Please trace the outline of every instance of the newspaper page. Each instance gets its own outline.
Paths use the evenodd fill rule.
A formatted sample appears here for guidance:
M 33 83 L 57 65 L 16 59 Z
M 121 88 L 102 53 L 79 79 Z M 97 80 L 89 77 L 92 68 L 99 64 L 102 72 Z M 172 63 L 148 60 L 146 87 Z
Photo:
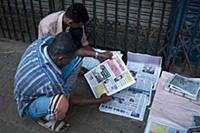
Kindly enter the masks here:
M 84 57 L 82 62 L 82 66 L 87 69 L 90 70 L 100 64 L 100 61 L 99 60 L 92 57 Z M 118 54 L 120 57 L 121 59 L 123 55 L 123 53 L 122 55 L 120 51 L 112 51 L 110 52 L 114 55 Z M 101 53 L 106 51 L 105 50 L 99 49 L 93 49 L 96 51 Z
M 133 76 L 135 77 L 136 83 L 130 86 L 132 88 L 136 90 L 141 90 L 147 94 L 147 95 L 151 95 L 148 98 L 148 104 L 146 105 L 149 105 L 151 101 L 151 96 L 152 90 L 154 90 L 157 84 L 161 71 L 162 57 L 148 55 L 144 54 L 134 53 L 128 52 L 128 58 L 127 67 Z
M 84 75 L 95 97 L 98 98 L 103 94 L 111 95 L 120 91 L 135 83 L 135 80 L 120 57 L 118 55 L 114 55 L 112 59 L 109 59 L 100 64 L 88 72 Z
M 182 128 L 180 129 L 168 126 L 169 125 L 162 124 L 158 122 L 150 121 L 149 120 L 145 129 L 145 133 L 187 133 L 187 129 Z
M 141 91 L 137 90 L 136 90 L 129 88 L 126 89 L 113 95 L 113 100 L 107 103 L 103 104 L 101 104 L 99 108 L 100 110 L 100 111 L 114 114 L 130 118 L 142 121 L 144 117 L 146 107 L 147 101 L 148 103 L 147 97 L 148 96 Z
M 154 90 L 155 88 L 161 72 L 162 57 L 154 56 L 143 54 L 128 52 L 128 59 L 127 66 L 130 71 L 134 76 L 135 74 L 135 79 L 139 81 L 134 84 L 135 89 L 136 88 L 143 89 L 147 89 L 144 91 L 151 91 L 148 89 L 152 89 Z M 144 81 L 145 85 L 146 86 L 151 86 L 153 87 L 140 87 L 141 82 L 140 81 Z

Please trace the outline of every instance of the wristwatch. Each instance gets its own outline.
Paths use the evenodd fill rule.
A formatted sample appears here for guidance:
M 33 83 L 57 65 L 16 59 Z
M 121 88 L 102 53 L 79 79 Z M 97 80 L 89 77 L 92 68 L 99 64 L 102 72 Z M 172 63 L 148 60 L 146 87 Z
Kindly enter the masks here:
M 95 52 L 95 58 L 98 58 L 99 53 L 97 52 Z

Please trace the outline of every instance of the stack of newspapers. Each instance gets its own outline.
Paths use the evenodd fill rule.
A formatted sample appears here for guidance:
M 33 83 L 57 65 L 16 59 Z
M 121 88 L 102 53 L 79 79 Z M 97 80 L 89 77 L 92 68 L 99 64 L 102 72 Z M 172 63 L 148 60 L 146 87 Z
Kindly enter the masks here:
M 173 77 L 166 86 L 165 89 L 165 90 L 170 92 L 181 96 L 187 98 L 194 100 L 197 100 L 198 95 L 200 87 L 200 82 L 193 79 L 189 78 L 176 74 Z

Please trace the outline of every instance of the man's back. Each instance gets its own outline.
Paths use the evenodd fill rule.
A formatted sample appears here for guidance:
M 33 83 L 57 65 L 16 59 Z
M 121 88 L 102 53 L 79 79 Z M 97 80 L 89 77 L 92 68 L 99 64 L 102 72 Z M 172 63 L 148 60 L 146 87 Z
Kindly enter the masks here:
M 62 81 L 61 78 L 61 73 L 57 72 L 53 67 L 48 61 L 44 55 L 42 49 L 45 45 L 46 41 L 52 39 L 49 37 L 44 37 L 42 38 L 37 40 L 30 45 L 25 52 L 22 57 L 20 62 L 15 76 L 15 80 L 14 87 L 15 87 L 14 91 L 15 99 L 17 102 L 19 111 L 21 116 L 23 115 L 23 112 L 27 105 L 33 100 L 37 98 L 42 95 L 52 95 L 54 92 L 55 85 L 58 81 L 59 84 L 59 76 L 60 78 L 60 82 Z

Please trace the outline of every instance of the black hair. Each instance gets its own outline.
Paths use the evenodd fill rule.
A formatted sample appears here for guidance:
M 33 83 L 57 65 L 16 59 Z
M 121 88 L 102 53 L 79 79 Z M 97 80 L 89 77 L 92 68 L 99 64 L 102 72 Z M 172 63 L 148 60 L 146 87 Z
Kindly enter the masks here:
M 81 39 L 82 41 L 83 32 L 83 28 L 81 27 L 77 28 L 71 28 L 70 27 L 69 32 L 71 35 L 75 45 L 76 45 L 77 48 L 81 48 L 82 47 L 82 43 Z
M 66 57 L 70 56 L 74 56 L 76 51 L 77 50 L 78 50 L 77 46 L 75 45 L 73 40 L 71 34 L 67 32 L 62 32 L 58 34 L 57 34 L 52 42 L 48 45 L 47 49 L 49 56 L 53 59 L 57 56 L 61 56 L 65 58 Z
M 83 4 L 79 3 L 75 3 L 70 6 L 69 7 L 66 11 L 65 14 L 65 16 L 73 20 L 73 22 L 78 23 L 82 22 L 85 23 L 89 20 L 89 18 L 87 10 Z

